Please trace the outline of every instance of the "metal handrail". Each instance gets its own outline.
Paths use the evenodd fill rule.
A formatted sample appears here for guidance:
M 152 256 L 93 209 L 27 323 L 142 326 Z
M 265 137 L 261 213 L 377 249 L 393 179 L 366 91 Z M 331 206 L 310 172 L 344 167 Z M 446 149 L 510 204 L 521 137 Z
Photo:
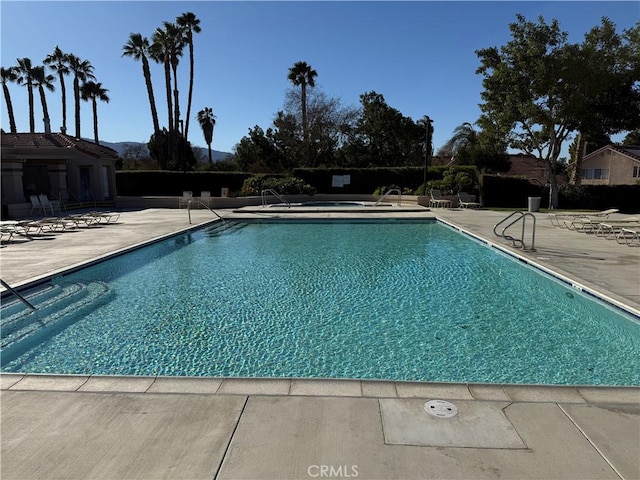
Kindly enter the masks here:
M 190 211 L 192 202 L 195 202 L 203 206 L 203 207 L 207 209 L 215 215 L 224 223 L 225 223 L 225 221 L 223 217 L 222 217 L 216 212 L 207 205 L 202 202 L 203 201 L 191 199 L 188 202 L 187 207 L 189 222 L 189 224 L 192 224 Z
M 535 251 L 535 240 L 536 218 L 533 214 L 528 212 L 516 211 L 504 218 L 493 227 L 493 232 L 495 235 L 506 239 L 512 241 L 514 246 L 516 246 L 516 241 L 520 243 L 523 250 Z M 526 220 L 527 216 L 533 218 L 533 226 L 531 240 L 531 246 L 527 248 L 525 241 Z M 522 221 L 521 239 L 506 234 L 506 230 L 518 222 Z M 497 228 L 515 215 L 520 215 L 516 219 L 507 224 L 499 234 Z
M 35 306 L 34 306 L 7 283 L 1 279 L 0 280 L 0 284 L 5 287 L 8 291 L 15 295 L 21 301 L 32 310 L 37 310 Z
M 276 197 L 282 202 L 286 204 L 288 208 L 292 208 L 289 202 L 276 191 L 273 189 L 265 189 L 261 191 L 262 206 L 267 206 L 266 197 L 269 193 L 270 194 L 274 195 Z
M 374 206 L 376 206 L 380 204 L 385 198 L 393 193 L 397 193 L 398 197 L 398 206 L 401 206 L 402 193 L 401 193 L 400 189 L 390 189 L 381 197 L 375 202 Z

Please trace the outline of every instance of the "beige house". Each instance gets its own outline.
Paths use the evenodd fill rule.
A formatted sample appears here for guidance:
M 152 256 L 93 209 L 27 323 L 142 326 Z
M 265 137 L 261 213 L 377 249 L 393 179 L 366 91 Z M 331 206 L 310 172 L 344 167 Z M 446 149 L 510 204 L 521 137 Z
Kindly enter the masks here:
M 583 157 L 581 169 L 581 184 L 586 185 L 633 185 L 640 183 L 640 146 L 633 146 L 625 147 L 613 145 L 607 145 Z
M 117 152 L 109 148 L 84 140 L 60 133 L 2 133 L 0 146 L 2 191 L 1 199 L 3 216 L 17 217 L 30 214 L 31 208 L 30 195 L 46 194 L 50 200 L 73 203 L 86 202 L 98 203 L 115 200 L 115 162 L 118 158 Z

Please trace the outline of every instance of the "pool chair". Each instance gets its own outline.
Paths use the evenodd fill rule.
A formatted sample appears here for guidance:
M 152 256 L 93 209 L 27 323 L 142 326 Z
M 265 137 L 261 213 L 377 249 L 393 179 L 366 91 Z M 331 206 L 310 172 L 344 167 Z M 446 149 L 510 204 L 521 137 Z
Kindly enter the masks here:
M 189 202 L 193 199 L 193 195 L 192 191 L 183 191 L 182 197 L 179 198 L 179 208 L 181 208 L 184 206 L 189 206 Z
M 201 191 L 200 195 L 199 200 L 200 203 L 208 208 L 210 208 L 211 200 L 211 196 L 209 191 Z
M 462 208 L 480 208 L 481 204 L 478 202 L 473 201 L 468 193 L 462 191 L 458 193 L 459 201 L 459 207 Z
M 42 214 L 45 214 L 45 210 L 39 199 L 37 195 L 30 195 L 30 199 L 32 207 L 31 209 L 31 213 L 29 214 L 33 215 L 35 210 L 36 213 L 37 212 L 42 212 Z
M 57 208 L 59 213 L 61 211 L 60 208 L 60 202 L 56 200 L 54 201 L 50 201 L 47 196 L 48 195 L 43 194 L 39 194 L 38 198 L 42 206 L 45 213 L 48 208 L 50 210 L 52 215 L 55 215 L 54 208 Z
M 429 206 L 437 208 L 452 207 L 452 201 L 447 199 L 443 198 L 440 189 L 431 189 L 430 195 Z
M 597 236 L 602 237 L 606 239 L 613 238 L 624 228 L 633 228 L 640 227 L 640 217 L 634 216 L 629 216 L 631 217 L 620 218 L 613 220 L 606 220 L 599 223 L 593 232 Z
M 101 212 L 94 211 L 86 213 L 86 216 L 94 217 L 98 223 L 103 223 L 108 224 L 113 222 L 114 223 L 118 221 L 120 214 L 112 212 Z
M 571 224 L 575 219 L 580 218 L 588 219 L 592 218 L 597 219 L 607 219 L 610 215 L 619 211 L 618 209 L 609 209 L 604 211 L 587 213 L 575 212 L 553 213 L 548 213 L 550 221 L 553 226 L 557 226 L 561 228 L 569 228 Z
M 627 227 L 622 228 L 616 237 L 616 241 L 621 244 L 624 243 L 629 246 L 640 246 L 640 226 L 632 228 Z

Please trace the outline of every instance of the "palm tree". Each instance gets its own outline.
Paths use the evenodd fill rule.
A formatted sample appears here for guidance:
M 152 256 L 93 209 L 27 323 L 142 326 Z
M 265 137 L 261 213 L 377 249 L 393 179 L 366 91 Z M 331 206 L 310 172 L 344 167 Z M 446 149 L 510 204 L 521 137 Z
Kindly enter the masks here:
M 11 67 L 7 68 L 1 67 L 0 71 L 3 91 L 5 100 L 7 107 L 7 112 L 9 117 L 10 129 L 10 133 L 17 133 L 17 130 L 15 120 L 14 113 L 9 90 L 8 87 L 8 83 L 17 82 L 18 78 L 18 75 L 15 70 L 15 67 Z
M 55 90 L 53 83 L 52 83 L 56 78 L 52 75 L 47 75 L 44 66 L 38 66 L 33 68 L 33 86 L 38 88 L 40 96 L 43 112 L 44 129 L 45 133 L 51 133 L 51 124 L 46 99 L 44 88 L 52 92 Z
M 199 27 L 200 21 L 192 12 L 186 12 L 176 19 L 177 24 L 180 26 L 184 33 L 186 43 L 189 47 L 190 73 L 187 109 L 184 131 L 184 135 L 185 143 L 188 139 L 188 135 L 193 88 L 194 68 L 193 34 L 194 33 L 201 33 L 201 28 Z
M 291 81 L 294 86 L 301 86 L 301 103 L 303 138 L 308 143 L 308 130 L 307 111 L 306 86 L 314 87 L 315 83 L 314 78 L 318 75 L 316 71 L 311 68 L 306 62 L 299 61 L 289 68 L 288 80 Z
M 197 113 L 197 119 L 202 129 L 205 141 L 208 145 L 208 155 L 209 163 L 212 164 L 212 153 L 211 146 L 213 134 L 214 127 L 216 122 L 216 118 L 213 112 L 213 108 L 206 107 Z
M 438 150 L 438 155 L 446 155 L 454 157 L 462 150 L 475 147 L 478 143 L 478 134 L 470 123 L 466 122 L 455 128 L 452 137 Z
M 146 37 L 142 37 L 141 33 L 131 33 L 128 41 L 123 47 L 123 51 L 122 56 L 127 56 L 132 57 L 135 61 L 141 60 L 143 73 L 146 85 L 151 111 L 154 129 L 154 133 L 160 132 L 158 117 L 152 85 L 150 68 L 148 58 L 150 55 L 150 46 L 149 41 Z
M 29 113 L 29 119 L 30 133 L 35 133 L 34 105 L 33 90 L 33 67 L 30 59 L 26 57 L 17 60 L 18 64 L 14 69 L 18 77 L 17 81 L 19 85 L 26 86 L 28 91 Z
M 43 63 L 49 66 L 49 68 L 57 73 L 60 82 L 62 101 L 62 133 L 66 134 L 67 128 L 66 96 L 66 88 L 64 80 L 64 76 L 69 74 L 70 72 L 67 62 L 67 56 L 57 45 L 53 52 L 46 57 Z
M 81 97 L 84 101 L 92 100 L 94 132 L 94 142 L 99 145 L 98 130 L 97 103 L 97 99 L 108 103 L 110 99 L 107 95 L 108 90 L 103 88 L 101 83 L 96 83 L 92 81 L 87 81 L 80 87 Z
M 68 54 L 67 59 L 70 71 L 74 76 L 74 80 L 73 84 L 74 88 L 75 112 L 75 138 L 81 138 L 80 127 L 80 82 L 85 82 L 89 80 L 95 80 L 93 73 L 94 68 L 89 61 L 80 59 L 80 58 L 72 54 Z
M 171 49 L 172 39 L 166 31 L 158 27 L 155 30 L 152 36 L 152 44 L 150 48 L 150 56 L 155 62 L 164 64 L 165 82 L 168 118 L 168 129 L 170 136 L 174 129 L 173 116 L 173 105 L 171 95 Z

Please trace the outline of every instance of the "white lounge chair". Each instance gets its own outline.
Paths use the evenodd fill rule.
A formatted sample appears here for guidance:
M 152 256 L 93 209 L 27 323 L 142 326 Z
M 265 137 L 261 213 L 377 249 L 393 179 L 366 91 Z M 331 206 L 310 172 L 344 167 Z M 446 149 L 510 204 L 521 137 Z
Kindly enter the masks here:
M 447 199 L 443 198 L 440 189 L 431 189 L 430 195 L 429 206 L 437 208 L 443 207 L 452 207 L 452 201 Z
M 609 209 L 604 211 L 587 213 L 581 212 L 548 213 L 549 218 L 553 226 L 557 226 L 561 228 L 569 228 L 574 219 L 581 218 L 608 218 L 610 215 L 619 211 L 618 209 Z
M 480 208 L 481 204 L 472 200 L 468 193 L 462 191 L 458 193 L 459 201 L 459 207 L 462 208 Z
M 624 243 L 629 246 L 634 246 L 636 245 L 640 246 L 640 227 L 630 228 L 626 227 L 621 229 L 616 238 L 616 241 L 621 244 Z
M 183 195 L 179 199 L 179 208 L 182 208 L 184 204 L 184 206 L 188 206 L 190 201 L 193 200 L 193 192 L 191 191 L 183 191 Z
M 31 213 L 29 214 L 33 215 L 35 210 L 37 212 L 42 212 L 42 214 L 45 214 L 45 210 L 39 199 L 37 195 L 30 195 L 30 199 L 32 207 L 31 209 Z
M 38 198 L 43 208 L 43 210 L 46 214 L 46 210 L 48 209 L 50 210 L 52 215 L 56 215 L 55 214 L 54 208 L 58 208 L 58 212 L 61 212 L 60 202 L 56 200 L 52 201 L 48 199 L 47 195 L 43 194 L 39 194 Z
M 210 191 L 201 191 L 199 199 L 200 202 L 208 208 L 210 208 L 211 202 L 211 198 Z

